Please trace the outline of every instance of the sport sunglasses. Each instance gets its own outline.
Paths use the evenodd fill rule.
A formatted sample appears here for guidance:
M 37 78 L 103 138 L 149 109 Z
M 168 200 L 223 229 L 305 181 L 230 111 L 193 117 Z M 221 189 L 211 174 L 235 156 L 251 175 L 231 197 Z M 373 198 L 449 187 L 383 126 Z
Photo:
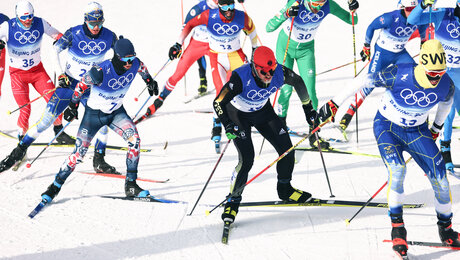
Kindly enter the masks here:
M 231 4 L 227 5 L 219 5 L 219 8 L 223 11 L 225 11 L 234 10 L 235 6 L 234 4 Z
M 24 15 L 19 17 L 19 19 L 24 21 L 28 20 L 32 20 L 34 17 L 34 15 L 32 14 L 28 14 L 30 15 Z

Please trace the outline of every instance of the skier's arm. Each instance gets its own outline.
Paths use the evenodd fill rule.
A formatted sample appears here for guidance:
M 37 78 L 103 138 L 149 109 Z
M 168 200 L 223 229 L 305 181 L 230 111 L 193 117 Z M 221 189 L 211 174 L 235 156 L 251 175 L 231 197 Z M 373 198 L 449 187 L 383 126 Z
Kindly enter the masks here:
M 224 126 L 228 126 L 231 122 L 226 109 L 226 105 L 236 96 L 242 93 L 243 88 L 242 81 L 240 77 L 237 73 L 233 72 L 230 79 L 222 88 L 219 94 L 215 99 L 213 103 L 214 110 Z
M 208 23 L 209 11 L 210 10 L 206 10 L 199 15 L 195 17 L 185 24 L 185 25 L 181 33 L 177 42 L 178 43 L 180 43 L 182 45 L 185 40 L 193 28 L 199 25 L 205 25 Z
M 141 61 L 140 60 L 140 65 L 138 71 L 138 73 L 142 78 L 146 84 L 149 92 L 150 96 L 153 96 L 153 94 L 158 95 L 158 86 L 157 82 L 153 79 L 144 63 Z
M 88 72 L 84 74 L 81 80 L 77 85 L 71 100 L 73 104 L 74 103 L 77 104 L 79 103 L 81 98 L 86 91 L 93 85 L 98 85 L 102 83 L 103 81 L 103 73 L 102 69 L 98 66 L 93 66 Z
M 370 25 L 368 27 L 366 31 L 365 42 L 365 44 L 369 44 L 370 46 L 375 31 L 379 29 L 389 28 L 391 26 L 392 20 L 392 16 L 388 13 L 386 13 L 374 19 Z
M 45 34 L 46 34 L 55 40 L 60 40 L 58 39 L 62 37 L 62 33 L 61 33 L 55 28 L 49 24 L 46 20 L 42 18 L 43 27 Z
M 63 73 L 64 69 L 63 71 L 60 58 L 60 53 L 64 50 L 70 47 L 72 43 L 73 37 L 71 30 L 72 29 L 68 29 L 61 38 L 54 43 L 55 57 L 55 64 L 57 64 L 57 69 L 56 73 L 59 75 Z
M 257 35 L 256 31 L 255 26 L 251 18 L 245 12 L 245 21 L 243 30 L 246 35 L 248 35 L 251 40 L 252 47 L 254 48 L 258 46 L 257 41 Z
M 8 40 L 9 30 L 9 26 L 8 22 L 3 22 L 5 23 L 0 24 L 0 40 L 4 40 L 6 43 Z
M 337 17 L 343 21 L 349 24 L 352 24 L 352 18 L 351 13 L 344 9 L 339 6 L 335 1 L 331 0 L 329 0 L 330 4 L 330 13 Z M 356 12 L 352 12 L 354 13 L 354 24 L 358 24 L 358 17 Z
M 311 101 L 305 84 L 302 78 L 292 70 L 284 66 L 283 67 L 284 79 L 284 83 L 293 86 L 303 105 L 307 104 Z M 278 66 L 282 66 L 280 63 Z
M 287 19 L 284 15 L 289 8 L 293 5 L 296 0 L 290 0 L 280 11 L 280 12 L 276 14 L 273 18 L 270 19 L 266 25 L 266 31 L 268 32 L 272 32 L 276 30 L 283 22 L 287 20 Z
M 419 25 L 426 25 L 430 23 L 430 13 L 424 13 L 424 8 L 422 8 L 422 1 L 420 1 L 420 4 L 415 7 L 411 12 L 407 19 L 408 24 Z M 447 9 L 442 8 L 440 9 L 431 11 L 431 22 L 435 24 L 437 29 L 438 28 L 444 17 L 446 10 Z
M 203 3 L 199 3 L 197 4 L 191 8 L 186 16 L 183 26 L 183 27 L 192 19 L 198 15 L 202 12 L 202 8 L 201 10 L 200 5 Z
M 453 82 L 451 80 L 451 84 L 449 93 L 447 97 L 444 101 L 438 103 L 438 106 L 436 114 L 434 119 L 433 124 L 434 125 L 440 126 L 442 129 L 443 124 L 449 113 L 454 100 L 454 95 L 455 87 Z

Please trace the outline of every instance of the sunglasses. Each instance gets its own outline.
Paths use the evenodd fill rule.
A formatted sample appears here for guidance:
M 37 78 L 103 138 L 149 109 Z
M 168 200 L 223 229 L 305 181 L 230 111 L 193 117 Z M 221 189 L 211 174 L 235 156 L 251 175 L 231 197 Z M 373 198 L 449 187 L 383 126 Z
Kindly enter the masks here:
M 316 7 L 321 7 L 325 5 L 326 1 L 327 0 L 322 1 L 310 2 L 311 6 Z
M 32 14 L 28 14 L 30 15 L 24 15 L 19 17 L 20 20 L 24 21 L 28 20 L 32 20 L 34 17 L 34 15 Z
M 234 4 L 231 4 L 227 5 L 219 5 L 219 8 L 223 11 L 225 11 L 234 10 L 235 6 Z
M 97 25 L 100 29 L 102 27 L 103 23 L 103 21 L 88 21 L 87 24 L 90 29 L 94 29 Z
M 269 71 L 263 69 L 263 67 L 255 64 L 255 65 L 257 69 L 260 73 L 261 74 L 264 76 L 271 75 L 269 76 L 273 76 L 275 72 L 274 69 L 267 70 Z
M 446 73 L 446 69 L 438 71 L 431 71 L 427 70 L 426 73 L 426 75 L 431 76 L 429 77 L 435 78 L 439 76 L 440 77 L 441 77 Z
M 120 60 L 126 63 L 131 64 L 132 64 L 134 60 L 136 57 L 137 56 L 131 56 L 129 57 L 121 57 Z

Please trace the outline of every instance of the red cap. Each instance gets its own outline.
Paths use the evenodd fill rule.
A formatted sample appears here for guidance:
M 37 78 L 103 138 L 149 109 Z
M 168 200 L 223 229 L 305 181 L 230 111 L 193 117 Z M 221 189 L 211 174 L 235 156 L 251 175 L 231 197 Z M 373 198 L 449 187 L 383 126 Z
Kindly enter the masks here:
M 265 46 L 260 46 L 255 49 L 253 56 L 253 60 L 252 62 L 257 66 L 261 68 L 262 70 L 267 72 L 276 68 L 277 64 L 275 56 L 272 50 L 269 48 Z

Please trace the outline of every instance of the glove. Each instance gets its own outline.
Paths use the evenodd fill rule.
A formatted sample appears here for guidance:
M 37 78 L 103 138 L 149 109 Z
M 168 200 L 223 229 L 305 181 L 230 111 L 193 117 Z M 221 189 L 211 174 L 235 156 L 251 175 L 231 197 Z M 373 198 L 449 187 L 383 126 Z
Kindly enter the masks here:
M 239 3 L 244 3 L 244 0 L 238 0 Z
M 242 133 L 238 130 L 238 126 L 237 126 L 232 122 L 231 122 L 225 126 L 225 130 L 227 138 L 230 140 L 232 140 L 238 137 L 243 137 Z
M 334 117 L 336 114 L 338 109 L 338 105 L 331 99 L 325 104 L 321 107 L 319 111 L 318 116 L 322 123 L 330 119 L 333 123 L 335 119 Z
M 320 121 L 318 117 L 318 114 L 313 108 L 311 100 L 308 104 L 302 105 L 306 118 L 307 121 L 310 126 L 314 128 L 320 124 Z
M 148 90 L 150 96 L 157 95 L 158 95 L 159 91 L 157 82 L 150 76 L 152 75 L 148 75 L 147 78 L 144 79 L 145 84 L 146 83 Z
M 423 0 L 422 3 L 421 7 L 424 9 L 430 5 L 431 6 L 432 4 L 433 6 L 436 0 Z
M 436 141 L 439 136 L 439 134 L 443 126 L 443 125 L 440 126 L 433 122 L 433 124 L 430 129 L 431 134 L 434 141 Z
M 353 12 L 354 11 L 358 9 L 359 8 L 359 4 L 357 0 L 348 0 L 348 2 L 349 10 Z
M 365 43 L 361 52 L 360 53 L 363 63 L 366 59 L 370 60 L 370 44 L 366 43 Z
M 180 57 L 182 52 L 182 45 L 176 42 L 170 49 L 169 52 L 169 56 L 170 60 L 173 60 Z
M 5 47 L 5 42 L 2 40 L 0 40 L 0 51 L 4 49 Z
M 70 81 L 68 77 L 65 73 L 58 75 L 58 83 L 59 87 L 64 88 L 66 88 L 70 86 Z
M 79 103 L 75 103 L 71 101 L 70 101 L 68 106 L 64 112 L 64 119 L 69 122 L 75 119 L 78 119 L 78 109 Z
M 290 17 L 294 17 L 298 16 L 299 10 L 299 5 L 293 5 L 283 13 L 283 15 L 287 20 Z

